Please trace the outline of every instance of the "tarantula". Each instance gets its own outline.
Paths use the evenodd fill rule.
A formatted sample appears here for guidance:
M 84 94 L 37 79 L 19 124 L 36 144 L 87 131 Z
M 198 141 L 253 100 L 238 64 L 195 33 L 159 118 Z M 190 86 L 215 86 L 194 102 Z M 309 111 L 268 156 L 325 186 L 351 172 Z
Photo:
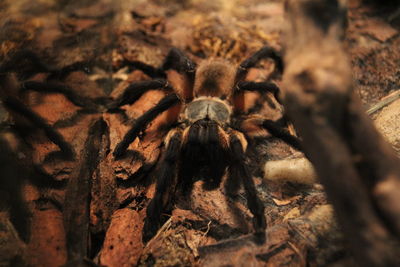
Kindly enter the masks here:
M 283 64 L 279 53 L 270 47 L 265 46 L 240 64 L 237 70 L 225 60 L 219 59 L 204 61 L 198 66 L 178 49 L 172 48 L 161 67 L 157 68 L 138 62 L 128 62 L 133 66 L 142 70 L 147 74 L 153 77 L 163 78 L 131 84 L 120 97 L 113 102 L 109 108 L 116 109 L 123 105 L 133 103 L 148 90 L 164 90 L 169 93 L 152 108 L 136 119 L 131 127 L 122 140 L 116 147 L 113 154 L 116 159 L 121 158 L 129 146 L 140 133 L 145 130 L 146 126 L 160 114 L 170 108 L 178 106 L 180 111 L 165 137 L 164 144 L 165 146 L 156 170 L 156 191 L 148 206 L 143 232 L 143 241 L 147 242 L 157 231 L 160 227 L 162 222 L 161 215 L 170 202 L 175 190 L 187 197 L 191 193 L 195 180 L 203 180 L 203 188 L 207 190 L 216 189 L 221 184 L 223 176 L 227 173 L 225 188 L 228 195 L 235 195 L 242 184 L 246 194 L 248 208 L 253 215 L 253 225 L 257 239 L 263 241 L 265 237 L 266 222 L 263 205 L 257 195 L 251 172 L 247 164 L 246 151 L 249 137 L 246 132 L 250 123 L 256 127 L 267 129 L 272 135 L 280 138 L 295 148 L 300 149 L 300 143 L 297 137 L 291 135 L 279 122 L 269 120 L 260 116 L 243 115 L 243 91 L 272 92 L 279 102 L 279 89 L 274 83 L 243 81 L 249 69 L 257 64 L 261 59 L 270 58 L 275 61 L 275 68 L 277 72 L 282 72 Z M 180 93 L 168 83 L 166 71 L 173 69 L 182 75 L 186 85 Z

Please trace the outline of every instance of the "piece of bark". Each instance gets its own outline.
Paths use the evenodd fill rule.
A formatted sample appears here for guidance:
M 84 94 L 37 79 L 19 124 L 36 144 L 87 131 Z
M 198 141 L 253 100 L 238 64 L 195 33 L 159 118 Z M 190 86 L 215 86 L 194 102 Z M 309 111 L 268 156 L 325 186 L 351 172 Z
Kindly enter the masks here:
M 202 215 L 204 220 L 217 221 L 222 225 L 226 225 L 243 233 L 247 233 L 251 231 L 250 222 L 251 214 L 245 206 L 240 203 L 233 201 L 226 196 L 223 189 L 221 187 L 215 190 L 207 191 L 202 187 L 203 182 L 196 182 L 193 187 L 193 190 L 189 200 L 183 199 L 180 203 L 190 204 L 190 209 L 197 213 Z
M 89 224 L 90 220 L 90 205 L 92 186 L 92 178 L 94 173 L 98 166 L 99 160 L 99 156 L 106 127 L 105 123 L 101 118 L 91 125 L 88 133 L 88 137 L 83 148 L 81 160 L 79 162 L 79 167 L 75 173 L 76 176 L 71 179 L 66 190 L 63 215 L 64 215 L 68 261 L 67 266 L 85 266 L 84 261 L 89 258 L 90 238 Z
M 36 266 L 40 267 L 53 266 L 61 266 L 65 264 L 67 260 L 67 254 L 65 234 L 63 223 L 63 215 L 59 210 L 52 208 L 44 210 L 38 207 L 31 211 L 32 213 L 30 228 L 31 235 L 29 236 L 30 240 L 27 246 L 26 252 L 27 262 L 29 266 Z
M 93 174 L 91 184 L 90 217 L 90 231 L 92 236 L 91 253 L 92 257 L 100 249 L 99 244 L 104 236 L 111 222 L 112 215 L 119 205 L 117 201 L 116 190 L 117 185 L 114 170 L 109 160 L 109 147 L 110 143 L 109 136 L 109 129 L 107 125 L 104 130 L 102 137 L 100 149 L 98 155 L 98 159 L 99 163 Z
M 109 227 L 101 250 L 98 264 L 111 267 L 116 266 L 136 266 L 139 258 L 140 258 L 143 248 L 142 239 L 142 232 L 144 216 L 144 209 L 140 212 L 134 210 L 130 208 L 118 209 L 112 216 L 110 227 Z
M 393 151 L 377 132 L 372 123 L 364 112 L 360 103 L 354 94 L 350 66 L 341 42 L 343 35 L 346 10 L 343 1 L 328 0 L 324 1 L 306 0 L 296 1 L 290 0 L 285 3 L 289 23 L 285 38 L 285 71 L 283 79 L 284 85 L 285 107 L 303 141 L 303 147 L 305 154 L 313 164 L 337 213 L 338 220 L 346 235 L 351 236 L 348 240 L 350 249 L 360 265 L 367 266 L 392 266 L 398 264 L 398 259 L 391 244 L 391 231 L 399 236 L 400 224 L 400 199 L 396 192 L 399 187 L 400 172 L 398 161 Z
M 318 266 L 326 266 L 328 263 L 329 254 L 333 255 L 341 250 L 338 246 L 340 238 L 337 231 L 337 227 L 333 218 L 333 208 L 329 205 L 316 206 L 316 207 L 306 214 L 298 218 L 290 219 L 283 223 L 278 224 L 271 227 L 266 231 L 266 243 L 261 246 L 255 245 L 251 236 L 242 236 L 236 239 L 226 240 L 206 246 L 199 247 L 199 253 L 200 257 L 199 266 L 306 266 L 311 262 L 320 264 Z M 318 259 L 308 256 L 310 252 L 316 255 L 320 253 L 326 254 Z M 331 248 L 325 250 L 321 248 L 324 242 L 331 243 Z
M 157 234 L 147 243 L 140 258 L 138 266 L 147 266 L 151 265 L 160 266 L 192 266 L 196 264 L 199 253 L 198 248 L 201 246 L 216 242 L 215 239 L 207 235 L 212 228 L 211 223 L 203 225 L 201 217 L 188 210 L 175 209 L 171 216 L 159 230 Z

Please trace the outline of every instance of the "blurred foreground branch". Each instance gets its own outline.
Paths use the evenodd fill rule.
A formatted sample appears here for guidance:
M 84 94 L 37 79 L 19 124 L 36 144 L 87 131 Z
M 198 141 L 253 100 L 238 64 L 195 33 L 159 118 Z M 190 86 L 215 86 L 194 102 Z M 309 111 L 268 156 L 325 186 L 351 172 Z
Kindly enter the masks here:
M 296 128 L 303 140 L 303 145 L 306 156 L 312 161 L 334 207 L 338 221 L 347 237 L 349 248 L 359 264 L 363 266 L 397 266 L 398 262 L 393 243 L 392 235 L 398 239 L 400 235 L 400 167 L 399 161 L 391 147 L 381 137 L 364 111 L 359 100 L 354 93 L 350 65 L 341 42 L 344 32 L 346 12 L 345 5 L 335 0 L 288 0 L 286 3 L 287 19 L 289 23 L 285 43 L 285 72 L 284 76 L 285 98 L 285 107 Z

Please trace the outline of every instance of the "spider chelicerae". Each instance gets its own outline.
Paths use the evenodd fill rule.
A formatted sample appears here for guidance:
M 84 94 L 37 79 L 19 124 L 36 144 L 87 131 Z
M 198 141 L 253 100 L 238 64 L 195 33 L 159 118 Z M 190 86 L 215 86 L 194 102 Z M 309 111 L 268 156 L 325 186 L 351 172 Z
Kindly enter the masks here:
M 247 200 L 247 205 L 253 216 L 253 225 L 257 240 L 263 242 L 265 238 L 266 222 L 263 203 L 259 199 L 248 164 L 246 153 L 249 137 L 248 132 L 250 128 L 266 129 L 274 136 L 280 138 L 295 148 L 300 149 L 299 139 L 286 131 L 284 121 L 273 121 L 258 115 L 246 115 L 243 111 L 243 91 L 272 92 L 279 103 L 279 88 L 272 82 L 258 82 L 244 81 L 249 69 L 255 66 L 262 59 L 271 58 L 275 63 L 275 73 L 281 73 L 283 68 L 282 60 L 278 52 L 268 46 L 265 46 L 240 64 L 236 70 L 232 65 L 223 59 L 203 60 L 198 66 L 181 51 L 175 48 L 171 49 L 161 67 L 157 68 L 138 62 L 128 62 L 128 64 L 140 69 L 150 76 L 157 79 L 132 84 L 116 99 L 109 105 L 109 109 L 117 109 L 124 104 L 132 104 L 148 90 L 165 90 L 168 94 L 153 107 L 135 120 L 121 142 L 117 144 L 113 154 L 116 159 L 120 159 L 127 150 L 129 145 L 146 129 L 147 125 L 163 112 L 176 106 L 179 110 L 164 139 L 164 148 L 155 171 L 156 183 L 156 191 L 148 206 L 143 232 L 143 241 L 148 242 L 162 225 L 162 214 L 173 200 L 174 193 L 179 193 L 188 198 L 195 182 L 201 179 L 205 190 L 212 190 L 219 187 L 226 172 L 225 192 L 230 196 L 236 194 L 242 184 Z M 172 69 L 181 74 L 185 85 L 178 92 L 168 81 L 167 71 Z

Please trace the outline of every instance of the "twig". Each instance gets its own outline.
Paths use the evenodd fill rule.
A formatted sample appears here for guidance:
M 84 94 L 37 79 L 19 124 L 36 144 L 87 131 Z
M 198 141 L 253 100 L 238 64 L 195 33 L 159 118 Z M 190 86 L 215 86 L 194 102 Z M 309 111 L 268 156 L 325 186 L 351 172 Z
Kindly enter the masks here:
M 370 115 L 371 115 L 384 107 L 388 105 L 396 100 L 400 98 L 400 89 L 398 89 L 382 99 L 376 104 L 367 110 L 367 114 Z

